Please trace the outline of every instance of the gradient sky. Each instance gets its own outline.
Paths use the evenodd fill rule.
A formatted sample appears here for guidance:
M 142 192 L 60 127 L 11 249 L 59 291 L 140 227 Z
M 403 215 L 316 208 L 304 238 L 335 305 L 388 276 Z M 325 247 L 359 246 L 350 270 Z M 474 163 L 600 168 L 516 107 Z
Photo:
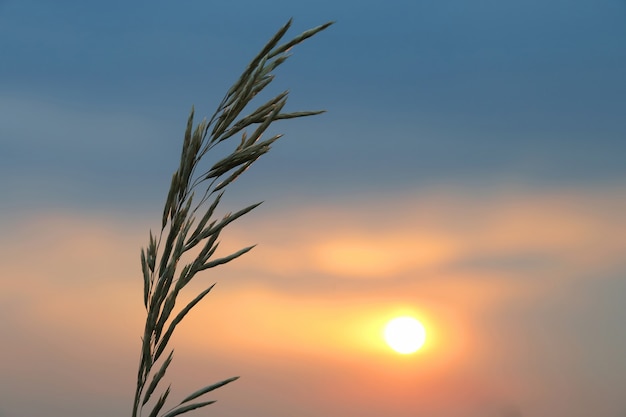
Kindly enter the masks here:
M 623 417 L 626 413 L 626 302 L 626 193 L 626 3 L 622 0 L 476 0 L 271 2 L 0 0 L 0 403 L 0 417 L 130 416 L 143 316 L 139 249 L 146 244 L 149 228 L 156 230 L 172 172 L 176 169 L 186 118 L 193 103 L 198 114 L 208 116 L 257 50 L 289 17 L 294 17 L 292 35 L 332 19 L 338 23 L 294 50 L 294 56 L 278 71 L 273 93 L 290 89 L 289 110 L 328 109 L 321 117 L 277 123 L 273 130 L 287 134 L 228 192 L 224 210 L 265 199 L 264 204 L 223 234 L 224 252 L 258 242 L 251 254 L 197 278 L 196 291 L 218 281 L 214 291 L 180 328 L 171 375 L 174 398 L 221 379 L 240 374 L 242 379 L 215 392 L 216 404 L 195 415 L 278 417 L 296 416 L 495 417 Z M 416 355 L 395 355 L 380 339 L 385 321 L 399 314 L 413 314 L 425 324 L 430 339 Z

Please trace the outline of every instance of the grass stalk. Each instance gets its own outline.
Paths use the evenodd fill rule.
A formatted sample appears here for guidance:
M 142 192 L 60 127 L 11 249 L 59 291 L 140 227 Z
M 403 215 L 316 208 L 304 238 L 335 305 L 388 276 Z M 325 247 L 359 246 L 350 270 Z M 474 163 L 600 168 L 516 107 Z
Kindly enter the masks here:
M 268 86 L 274 79 L 273 71 L 287 60 L 291 48 L 327 28 L 333 21 L 311 29 L 282 44 L 279 44 L 292 24 L 290 19 L 270 40 L 250 63 L 240 77 L 229 90 L 210 119 L 204 119 L 194 127 L 194 109 L 192 109 L 186 125 L 179 167 L 173 175 L 163 211 L 161 228 L 157 238 L 150 231 L 147 248 L 141 250 L 141 262 L 144 286 L 143 299 L 146 310 L 146 320 L 142 339 L 132 417 L 142 416 L 143 407 L 149 407 L 149 417 L 173 417 L 215 403 L 202 399 L 211 392 L 239 378 L 231 377 L 198 389 L 171 408 L 163 412 L 170 393 L 170 386 L 161 391 L 157 399 L 155 394 L 163 384 L 167 371 L 173 359 L 174 350 L 169 347 L 170 340 L 177 327 L 190 311 L 211 291 L 215 284 L 211 285 L 183 307 L 176 311 L 176 302 L 182 290 L 200 272 L 234 260 L 251 250 L 253 246 L 247 247 L 221 258 L 214 258 L 219 236 L 226 226 L 257 207 L 261 203 L 253 204 L 234 213 L 228 213 L 221 220 L 214 219 L 214 213 L 227 186 L 231 184 L 261 156 L 269 151 L 272 145 L 281 135 L 262 140 L 262 135 L 274 121 L 316 115 L 324 111 L 282 112 L 288 97 L 288 91 L 282 92 L 246 115 L 242 114 L 254 97 Z M 200 166 L 209 152 L 218 144 L 226 141 L 240 133 L 241 140 L 229 155 L 212 164 L 210 169 L 203 171 Z M 195 248 L 201 248 L 193 260 L 181 267 L 183 255 Z M 200 210 L 200 220 L 196 222 L 196 216 Z M 247 128 L 255 129 L 248 135 Z M 203 197 L 196 199 L 196 192 Z

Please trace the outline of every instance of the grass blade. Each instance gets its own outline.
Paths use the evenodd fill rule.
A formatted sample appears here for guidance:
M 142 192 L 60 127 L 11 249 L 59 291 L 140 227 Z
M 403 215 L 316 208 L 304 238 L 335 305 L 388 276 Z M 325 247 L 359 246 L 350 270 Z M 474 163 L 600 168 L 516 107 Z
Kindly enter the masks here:
M 215 284 L 213 284 L 207 289 L 202 292 L 183 308 L 172 321 L 169 326 L 157 348 L 154 355 L 155 359 L 158 359 L 165 348 L 168 342 L 176 327 L 180 322 L 193 307 L 203 298 L 211 291 Z
M 197 403 L 189 404 L 189 405 L 174 409 L 163 416 L 164 417 L 173 417 L 193 410 L 212 404 L 216 402 L 217 401 L 209 401 L 205 402 Z
M 168 367 L 172 360 L 174 351 L 172 350 L 160 368 L 157 373 L 155 373 L 153 378 L 145 393 L 143 401 L 142 406 L 146 404 L 149 400 L 156 387 L 165 374 Z
M 240 378 L 237 375 L 236 377 L 232 377 L 214 384 L 208 386 L 200 389 L 190 395 L 180 402 L 181 405 L 187 402 L 197 398 L 207 393 L 223 386 Z

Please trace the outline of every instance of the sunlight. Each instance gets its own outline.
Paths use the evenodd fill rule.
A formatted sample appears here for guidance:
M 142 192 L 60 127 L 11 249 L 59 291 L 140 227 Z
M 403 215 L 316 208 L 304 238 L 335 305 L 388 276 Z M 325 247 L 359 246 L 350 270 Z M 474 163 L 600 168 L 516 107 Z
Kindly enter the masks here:
M 395 351 L 401 354 L 410 354 L 419 350 L 424 344 L 426 340 L 426 331 L 423 325 L 415 318 L 407 316 L 395 318 L 385 325 L 384 336 L 385 340 L 390 347 Z

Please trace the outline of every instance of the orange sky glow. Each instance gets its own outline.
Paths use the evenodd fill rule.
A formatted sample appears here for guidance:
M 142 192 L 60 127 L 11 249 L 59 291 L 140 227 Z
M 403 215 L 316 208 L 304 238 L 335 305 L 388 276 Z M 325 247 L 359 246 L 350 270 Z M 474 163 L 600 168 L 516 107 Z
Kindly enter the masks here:
M 452 192 L 364 205 L 355 201 L 285 210 L 263 207 L 224 233 L 223 254 L 252 243 L 260 243 L 249 255 L 198 277 L 187 297 L 217 281 L 214 292 L 186 319 L 174 341 L 176 348 L 172 376 L 176 393 L 237 374 L 243 379 L 215 393 L 217 415 L 236 415 L 241 398 L 280 417 L 285 410 L 301 407 L 304 415 L 378 415 L 411 416 L 420 411 L 432 416 L 514 416 L 517 409 L 541 411 L 548 400 L 568 412 L 580 394 L 597 407 L 617 392 L 626 370 L 603 379 L 601 354 L 610 355 L 615 346 L 624 346 L 624 338 L 616 334 L 612 345 L 593 346 L 582 332 L 608 318 L 593 310 L 591 287 L 623 265 L 620 255 L 626 251 L 626 237 L 613 231 L 624 227 L 626 201 L 612 192 L 573 191 L 562 195 L 531 193 L 480 198 Z M 66 405 L 71 392 L 92 396 L 89 407 L 124 412 L 130 403 L 143 318 L 139 256 L 150 224 L 97 214 L 41 214 L 23 219 L 1 237 L 3 328 L 14 336 L 3 346 L 2 370 L 15 384 L 4 388 L 25 402 L 33 389 L 42 392 L 44 407 L 66 407 L 75 414 L 88 402 Z M 425 346 L 413 355 L 396 355 L 385 343 L 381 334 L 386 321 L 400 315 L 413 315 L 423 323 L 428 334 Z M 565 313 L 580 319 L 578 332 L 562 322 Z M 537 387 L 539 379 L 552 387 L 549 393 Z M 599 378 L 602 389 L 588 385 Z M 363 400 L 372 404 L 363 413 Z

